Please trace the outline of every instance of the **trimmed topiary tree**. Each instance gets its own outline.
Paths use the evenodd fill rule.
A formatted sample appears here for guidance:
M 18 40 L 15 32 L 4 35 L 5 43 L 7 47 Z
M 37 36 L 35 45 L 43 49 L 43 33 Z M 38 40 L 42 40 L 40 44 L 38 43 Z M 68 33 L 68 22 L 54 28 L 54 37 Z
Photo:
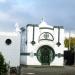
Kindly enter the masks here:
M 7 66 L 4 60 L 4 58 L 1 52 L 0 53 L 0 75 L 2 75 L 7 72 Z

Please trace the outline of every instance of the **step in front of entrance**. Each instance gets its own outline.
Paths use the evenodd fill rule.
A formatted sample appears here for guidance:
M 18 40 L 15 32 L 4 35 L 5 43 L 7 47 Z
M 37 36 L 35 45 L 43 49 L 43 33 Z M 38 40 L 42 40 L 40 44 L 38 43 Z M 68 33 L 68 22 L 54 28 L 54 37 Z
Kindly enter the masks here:
M 29 68 L 27 67 L 31 68 L 29 67 L 34 68 L 44 68 L 55 67 L 56 69 L 56 67 L 60 68 L 61 67 L 65 67 L 63 66 L 56 66 L 44 65 L 21 65 L 21 67 L 24 67 Z

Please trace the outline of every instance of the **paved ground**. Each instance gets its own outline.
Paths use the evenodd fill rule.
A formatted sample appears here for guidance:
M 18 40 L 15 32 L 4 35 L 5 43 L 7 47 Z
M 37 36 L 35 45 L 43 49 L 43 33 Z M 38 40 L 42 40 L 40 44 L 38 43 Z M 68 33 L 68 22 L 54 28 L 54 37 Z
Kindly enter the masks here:
M 47 66 L 49 67 L 43 66 L 45 67 L 22 67 L 21 70 L 21 75 L 75 75 L 75 67 L 71 66 L 57 67 L 51 67 Z

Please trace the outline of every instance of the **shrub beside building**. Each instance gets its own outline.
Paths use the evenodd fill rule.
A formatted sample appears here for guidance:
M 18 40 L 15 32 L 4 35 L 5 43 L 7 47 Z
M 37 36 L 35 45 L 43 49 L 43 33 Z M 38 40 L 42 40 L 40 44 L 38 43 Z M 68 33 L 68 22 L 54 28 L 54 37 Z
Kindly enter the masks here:
M 7 73 L 7 66 L 4 60 L 4 58 L 2 54 L 1 53 L 0 51 L 0 75 L 4 75 L 2 74 Z

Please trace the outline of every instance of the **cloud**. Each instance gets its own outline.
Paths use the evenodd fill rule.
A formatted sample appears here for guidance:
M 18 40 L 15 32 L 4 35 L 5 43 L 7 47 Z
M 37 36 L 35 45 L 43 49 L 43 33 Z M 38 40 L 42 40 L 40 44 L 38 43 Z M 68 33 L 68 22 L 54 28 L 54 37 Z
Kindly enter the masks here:
M 10 18 L 9 14 L 2 12 L 0 12 L 0 21 L 1 21 L 9 20 L 9 16 Z
M 0 26 L 3 27 L 4 25 L 4 28 L 6 23 L 7 26 L 5 27 L 10 27 L 10 25 L 12 29 L 13 28 L 13 24 L 17 23 L 16 22 L 20 23 L 20 25 L 24 26 L 29 23 L 35 23 L 39 24 L 42 17 L 45 17 L 46 21 L 50 24 L 55 25 L 62 25 L 67 28 L 71 28 L 73 25 L 73 29 L 75 26 L 74 26 L 75 24 L 74 19 L 75 21 L 74 15 L 75 17 L 75 0 L 69 1 L 71 0 L 0 0 Z
M 0 3 L 5 3 L 7 1 L 5 0 L 0 0 Z

